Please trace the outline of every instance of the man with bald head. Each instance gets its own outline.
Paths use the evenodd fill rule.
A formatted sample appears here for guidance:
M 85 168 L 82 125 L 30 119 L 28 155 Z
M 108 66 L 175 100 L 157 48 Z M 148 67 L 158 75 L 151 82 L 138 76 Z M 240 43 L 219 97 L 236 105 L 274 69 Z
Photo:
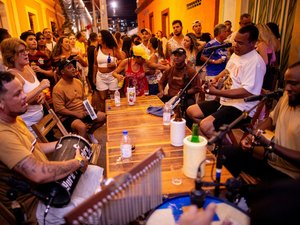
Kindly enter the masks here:
M 265 156 L 264 160 L 260 160 L 253 157 L 249 152 L 258 150 L 258 147 L 252 148 L 252 141 L 255 139 L 252 134 L 249 135 L 241 141 L 242 148 L 234 149 L 231 147 L 222 150 L 226 157 L 224 164 L 234 176 L 238 176 L 242 170 L 243 171 L 263 181 L 277 181 L 286 178 L 300 179 L 300 119 L 300 60 L 289 67 L 286 72 L 284 77 L 285 81 L 285 92 L 271 113 L 253 132 L 257 137 L 258 142 L 265 147 Z M 263 134 L 266 129 L 274 132 L 272 140 L 267 140 Z

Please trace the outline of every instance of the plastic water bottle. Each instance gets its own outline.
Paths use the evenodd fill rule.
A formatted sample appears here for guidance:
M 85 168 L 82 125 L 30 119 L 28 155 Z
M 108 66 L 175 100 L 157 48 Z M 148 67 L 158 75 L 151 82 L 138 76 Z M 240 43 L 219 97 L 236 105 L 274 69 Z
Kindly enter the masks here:
M 169 104 L 167 103 L 166 103 L 163 109 L 163 125 L 170 125 L 171 116 L 171 112 L 172 110 Z
M 115 106 L 120 106 L 121 105 L 120 98 L 120 93 L 117 88 L 115 92 L 114 91 L 114 96 Z
M 123 131 L 123 135 L 122 137 L 120 146 L 121 154 L 121 158 L 123 159 L 127 159 L 131 157 L 132 155 L 132 145 L 130 137 L 128 135 L 128 131 L 126 130 Z

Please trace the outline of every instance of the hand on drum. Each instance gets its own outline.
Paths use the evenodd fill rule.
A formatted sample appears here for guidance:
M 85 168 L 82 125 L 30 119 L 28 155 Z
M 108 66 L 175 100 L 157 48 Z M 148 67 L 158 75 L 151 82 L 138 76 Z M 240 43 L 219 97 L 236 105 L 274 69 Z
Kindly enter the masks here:
M 179 220 L 179 225 L 210 225 L 213 219 L 214 213 L 215 215 L 217 205 L 213 203 L 210 203 L 206 208 L 206 209 L 199 211 L 197 207 L 194 205 L 190 206 L 188 211 L 183 214 L 182 215 Z M 229 225 L 232 223 L 229 221 L 223 221 L 222 225 Z
M 81 155 L 80 150 L 80 148 L 77 148 L 76 150 L 75 159 L 78 159 L 76 160 L 81 161 L 81 159 L 84 163 L 84 165 L 80 165 L 80 170 L 83 174 L 86 170 L 89 162 L 88 163 L 88 159 Z
M 241 140 L 241 146 L 243 150 L 248 151 L 252 149 L 254 140 L 254 136 L 252 134 L 248 134 L 246 137 Z

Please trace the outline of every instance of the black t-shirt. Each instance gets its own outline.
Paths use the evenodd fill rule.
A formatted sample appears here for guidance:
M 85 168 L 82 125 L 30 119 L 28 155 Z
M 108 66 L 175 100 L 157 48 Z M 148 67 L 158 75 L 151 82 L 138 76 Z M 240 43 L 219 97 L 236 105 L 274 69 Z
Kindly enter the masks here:
M 196 40 L 205 41 L 207 43 L 211 40 L 211 36 L 210 33 L 201 33 L 203 34 L 199 37 L 195 37 L 198 39 Z M 202 49 L 201 51 L 199 51 L 196 57 L 196 66 L 200 66 L 204 64 L 203 63 L 200 58 L 201 58 L 202 53 Z

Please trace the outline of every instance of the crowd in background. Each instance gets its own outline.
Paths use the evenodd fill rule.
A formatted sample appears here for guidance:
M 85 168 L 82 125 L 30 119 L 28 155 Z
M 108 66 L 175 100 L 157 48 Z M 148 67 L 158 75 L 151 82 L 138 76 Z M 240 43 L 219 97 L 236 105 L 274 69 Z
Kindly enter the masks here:
M 93 143 L 98 143 L 92 133 L 106 122 L 105 102 L 116 90 L 120 90 L 122 96 L 126 95 L 126 86 L 135 86 L 137 96 L 148 95 L 156 95 L 166 103 L 188 85 L 182 105 L 186 119 L 199 124 L 202 135 L 209 138 L 225 123 L 230 123 L 245 110 L 251 108 L 254 103 L 245 103 L 242 98 L 275 90 L 278 85 L 280 49 L 280 34 L 276 23 L 253 24 L 250 14 L 241 14 L 239 30 L 233 32 L 231 22 L 228 20 L 215 26 L 212 34 L 202 31 L 201 21 L 197 20 L 185 25 L 179 20 L 173 20 L 172 25 L 173 32 L 168 37 L 159 30 L 154 33 L 147 27 L 140 28 L 140 33 L 129 36 L 117 32 L 113 34 L 107 30 L 101 30 L 97 33 L 84 30 L 59 36 L 46 27 L 42 32 L 25 31 L 18 37 L 12 37 L 6 29 L 0 28 L 0 71 L 8 71 L 19 79 L 26 97 L 27 111 L 20 116 L 34 135 L 31 126 L 41 120 L 44 115 L 43 104 L 46 100 L 53 108 L 69 131 L 76 132 Z M 269 159 L 262 162 L 270 170 L 270 174 L 279 173 L 279 177 L 299 178 L 299 158 L 294 151 L 286 156 L 285 151 L 298 150 L 298 143 L 287 135 L 278 136 L 280 128 L 284 127 L 294 134 L 297 127 L 292 131 L 281 122 L 288 119 L 281 115 L 281 108 L 287 110 L 288 115 L 295 116 L 288 107 L 296 108 L 299 104 L 299 90 L 295 89 L 297 78 L 296 71 L 300 64 L 295 64 L 288 69 L 286 76 L 288 94 L 276 105 L 272 102 L 266 105 L 264 117 L 268 119 L 270 127 L 280 124 L 275 129 L 275 142 L 270 140 L 267 144 L 273 151 Z M 92 95 L 92 104 L 96 111 L 96 120 L 92 124 L 82 102 Z M 192 28 L 193 32 L 183 33 L 183 26 Z M 250 148 L 244 139 L 242 145 L 243 149 Z M 235 166 L 232 173 L 238 176 L 240 172 Z M 250 112 L 249 121 L 255 112 Z M 274 111 L 268 117 L 268 113 L 276 107 Z M 232 161 L 228 168 L 234 165 Z

